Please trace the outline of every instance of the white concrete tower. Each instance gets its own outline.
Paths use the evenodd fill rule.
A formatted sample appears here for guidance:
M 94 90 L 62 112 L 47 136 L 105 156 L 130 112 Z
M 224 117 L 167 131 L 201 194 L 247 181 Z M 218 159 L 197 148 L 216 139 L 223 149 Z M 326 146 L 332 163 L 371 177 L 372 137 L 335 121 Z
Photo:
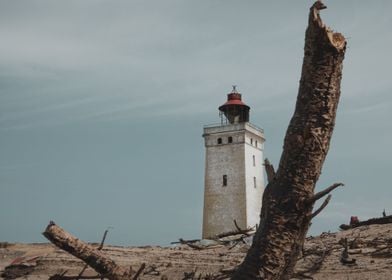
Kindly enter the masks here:
M 259 223 L 259 218 L 264 187 L 264 172 L 263 157 L 264 137 L 263 130 L 249 122 L 249 113 L 250 107 L 243 103 L 240 94 L 233 85 L 233 91 L 228 94 L 226 103 L 219 107 L 221 123 L 204 127 L 204 136 L 206 150 L 205 173 L 204 207 L 203 216 L 203 238 L 208 238 L 224 232 L 235 230 L 233 219 L 242 228 L 252 227 Z

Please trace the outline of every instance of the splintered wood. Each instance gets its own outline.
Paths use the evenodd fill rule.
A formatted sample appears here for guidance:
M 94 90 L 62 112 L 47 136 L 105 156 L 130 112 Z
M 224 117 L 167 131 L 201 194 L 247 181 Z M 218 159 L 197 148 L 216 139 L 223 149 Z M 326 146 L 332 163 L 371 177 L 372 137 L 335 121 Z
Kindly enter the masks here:
M 323 23 L 320 16 L 320 11 L 327 8 L 321 1 L 316 1 L 310 9 L 308 24 L 305 36 L 304 56 L 300 83 L 295 111 L 288 127 L 284 141 L 283 153 L 275 176 L 270 175 L 269 182 L 264 192 L 259 227 L 254 238 L 253 243 L 244 260 L 232 278 L 233 280 L 256 279 L 277 279 L 281 280 L 290 279 L 294 272 L 294 268 L 301 251 L 310 222 L 329 202 L 330 196 L 325 200 L 321 208 L 312 213 L 315 201 L 334 189 L 332 187 L 321 193 L 318 197 L 314 197 L 314 189 L 320 175 L 322 167 L 328 151 L 335 123 L 336 113 L 340 96 L 340 86 L 342 75 L 342 68 L 346 47 L 346 40 L 342 34 L 334 32 Z

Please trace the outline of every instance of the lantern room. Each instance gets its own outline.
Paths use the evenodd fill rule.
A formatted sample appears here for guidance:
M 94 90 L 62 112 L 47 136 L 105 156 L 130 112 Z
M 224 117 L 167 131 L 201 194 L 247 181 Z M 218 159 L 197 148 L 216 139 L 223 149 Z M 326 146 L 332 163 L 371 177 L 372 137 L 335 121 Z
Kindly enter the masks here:
M 236 86 L 233 86 L 233 89 L 231 93 L 227 94 L 227 102 L 220 106 L 219 108 L 222 124 L 225 122 L 231 124 L 241 123 L 245 122 L 249 122 L 249 113 L 250 107 L 242 102 L 242 98 L 241 94 L 237 91 Z

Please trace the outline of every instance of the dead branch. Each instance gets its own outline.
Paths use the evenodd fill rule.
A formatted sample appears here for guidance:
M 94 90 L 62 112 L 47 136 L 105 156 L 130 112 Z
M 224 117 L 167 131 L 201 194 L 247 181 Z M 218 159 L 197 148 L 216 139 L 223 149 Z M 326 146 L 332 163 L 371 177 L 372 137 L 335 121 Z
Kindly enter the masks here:
M 224 244 L 220 243 L 209 245 L 199 245 L 195 243 L 186 241 L 181 238 L 179 240 L 181 244 L 183 244 L 189 246 L 189 247 L 197 250 L 212 249 L 219 247 L 220 247 Z
M 313 213 L 312 212 L 311 219 L 312 219 L 318 215 L 328 204 L 332 196 L 330 195 L 327 196 L 327 197 L 319 208 Z
M 235 226 L 237 230 L 238 231 L 242 231 L 242 230 L 238 225 L 236 220 L 234 219 L 233 221 Z
M 181 238 L 180 239 L 179 241 L 176 241 L 169 243 L 171 244 L 180 244 L 183 242 L 192 243 L 198 242 L 202 240 L 199 239 L 185 240 Z M 181 242 L 180 240 L 182 240 L 182 242 Z
M 336 183 L 332 185 L 324 190 L 317 193 L 309 200 L 309 203 L 313 203 L 318 200 L 324 196 L 328 194 L 335 189 L 340 186 L 344 186 L 344 184 L 342 183 Z
M 137 280 L 139 276 L 140 276 L 144 269 L 145 269 L 146 265 L 147 264 L 143 263 L 142 264 L 135 274 L 132 278 L 132 280 Z
M 126 268 L 118 266 L 115 262 L 105 255 L 100 251 L 89 245 L 81 241 L 64 230 L 51 221 L 43 233 L 44 236 L 55 245 L 60 248 L 64 250 L 83 261 L 95 270 L 99 274 L 111 280 L 127 280 L 131 278 L 130 271 Z
M 80 277 L 79 275 L 75 276 L 68 276 L 60 274 L 55 274 L 51 276 L 50 275 L 49 280 L 77 280 L 82 278 L 83 279 L 101 279 L 102 277 L 101 275 L 87 276 Z
M 347 238 L 344 238 L 343 243 L 344 248 L 341 255 L 340 262 L 345 265 L 352 265 L 356 263 L 356 259 L 352 258 L 349 258 L 348 247 L 348 243 Z
M 322 253 L 321 257 L 312 263 L 311 267 L 310 267 L 303 273 L 309 273 L 313 274 L 320 270 L 325 259 L 330 253 L 330 250 L 326 250 Z
M 248 235 L 255 230 L 253 227 L 251 228 L 243 229 L 232 231 L 227 232 L 216 235 L 214 239 L 215 240 L 227 237 L 241 234 Z
M 80 273 L 78 274 L 77 279 L 83 278 L 82 277 L 82 276 L 85 271 L 89 266 L 90 265 L 86 264 L 85 265 L 82 269 Z
M 97 249 L 97 250 L 101 250 L 103 248 L 106 237 L 107 237 L 108 229 L 106 229 L 103 236 L 100 244 L 98 248 Z
M 108 231 L 108 229 L 106 229 L 104 233 L 100 244 L 98 248 L 97 249 L 97 250 L 101 250 L 103 247 Z M 86 264 L 82 269 L 80 273 L 79 272 L 78 277 L 77 279 L 83 278 L 82 277 L 82 276 L 85 271 L 88 267 L 90 265 Z
M 158 271 L 156 266 L 155 265 L 151 265 L 147 268 L 146 268 L 143 274 L 146 275 L 156 275 L 156 276 L 160 275 L 160 272 Z

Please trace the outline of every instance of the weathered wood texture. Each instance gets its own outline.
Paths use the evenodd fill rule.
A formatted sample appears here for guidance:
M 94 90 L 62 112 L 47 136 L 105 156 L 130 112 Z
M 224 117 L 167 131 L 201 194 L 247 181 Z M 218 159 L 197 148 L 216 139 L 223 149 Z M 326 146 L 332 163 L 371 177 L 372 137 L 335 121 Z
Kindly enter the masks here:
M 51 221 L 43 233 L 44 236 L 55 245 L 60 248 L 66 251 L 76 257 L 82 260 L 100 274 L 107 278 L 111 280 L 120 280 L 131 279 L 130 274 L 131 272 L 127 269 L 119 266 L 112 260 L 100 251 L 89 245 L 81 241 L 64 230 Z
M 290 279 L 297 259 L 303 245 L 312 215 L 314 188 L 321 172 L 322 166 L 327 154 L 335 122 L 335 118 L 340 94 L 340 85 L 342 74 L 342 67 L 346 46 L 345 38 L 339 33 L 334 33 L 324 25 L 319 15 L 319 11 L 326 8 L 321 1 L 317 1 L 310 9 L 308 28 L 305 37 L 304 57 L 301 78 L 295 111 L 286 133 L 283 150 L 278 169 L 274 178 L 266 187 L 263 197 L 263 204 L 259 228 L 256 233 L 253 243 L 246 257 L 232 278 L 236 280 L 241 279 Z
M 275 177 L 276 174 L 273 166 L 269 161 L 267 158 L 264 161 L 265 171 L 266 171 L 268 183 L 272 182 L 272 181 Z

